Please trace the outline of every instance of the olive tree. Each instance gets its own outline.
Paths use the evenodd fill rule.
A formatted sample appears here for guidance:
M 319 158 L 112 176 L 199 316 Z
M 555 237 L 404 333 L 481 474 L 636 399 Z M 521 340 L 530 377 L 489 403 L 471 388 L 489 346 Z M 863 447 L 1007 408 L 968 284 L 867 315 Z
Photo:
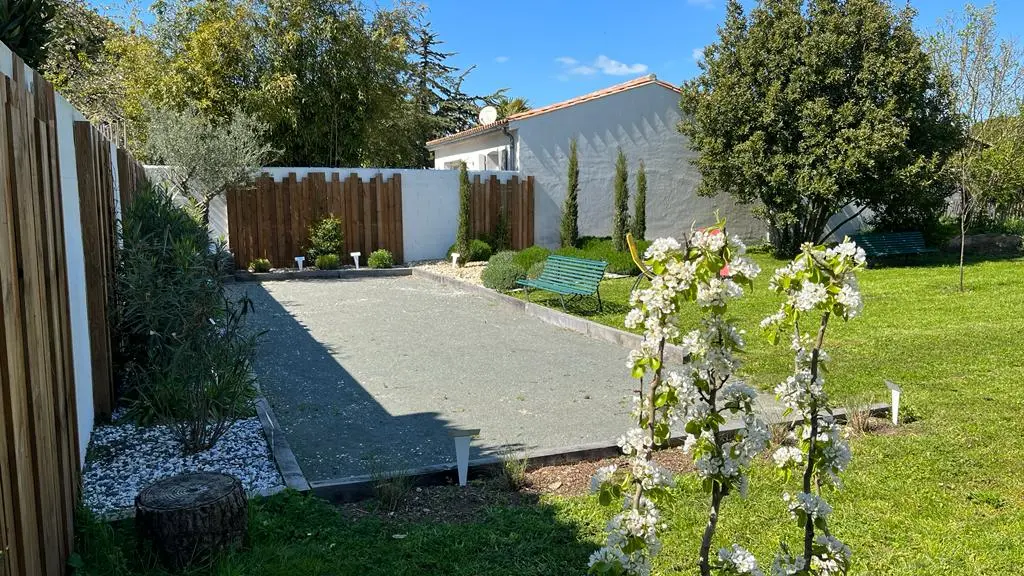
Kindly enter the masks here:
M 212 122 L 194 108 L 188 107 L 179 112 L 165 107 L 151 111 L 147 148 L 150 160 L 167 165 L 165 177 L 169 185 L 177 192 L 186 196 L 191 201 L 199 219 L 205 225 L 209 225 L 209 204 L 229 188 L 249 186 L 262 167 L 271 159 L 274 150 L 262 140 L 266 128 L 252 117 L 240 111 L 235 111 L 229 119 L 221 122 Z

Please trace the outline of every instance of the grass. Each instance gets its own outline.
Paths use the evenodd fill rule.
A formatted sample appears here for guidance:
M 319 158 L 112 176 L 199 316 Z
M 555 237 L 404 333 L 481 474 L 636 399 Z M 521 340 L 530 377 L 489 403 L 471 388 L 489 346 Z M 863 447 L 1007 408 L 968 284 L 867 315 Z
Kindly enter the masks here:
M 956 292 L 957 268 L 941 264 L 866 270 L 860 277 L 867 304 L 862 318 L 831 325 L 826 343 L 834 358 L 827 385 L 838 403 L 862 397 L 889 398 L 883 381 L 889 379 L 903 386 L 903 399 L 921 419 L 891 435 L 867 434 L 853 438 L 854 459 L 841 492 L 827 496 L 835 508 L 831 529 L 854 548 L 852 575 L 956 574 L 961 575 L 1016 574 L 1024 563 L 1024 476 L 1020 472 L 1024 458 L 1024 399 L 1019 383 L 1023 374 L 1024 260 L 972 263 L 967 270 L 968 291 Z M 537 505 L 491 508 L 485 521 L 471 524 L 387 523 L 372 519 L 345 522 L 333 508 L 317 500 L 286 494 L 253 503 L 249 550 L 229 555 L 194 573 L 203 575 L 468 574 L 582 574 L 590 552 L 601 542 L 603 525 L 615 510 L 599 506 L 593 497 L 544 497 Z M 797 525 L 788 519 L 780 494 L 796 487 L 795 481 L 783 482 L 765 461 L 753 467 L 749 499 L 726 499 L 715 546 L 734 541 L 751 549 L 764 564 L 769 562 L 780 541 L 797 542 Z M 658 574 L 695 574 L 694 560 L 708 504 L 694 477 L 682 477 L 672 502 L 664 507 L 664 549 L 655 564 Z M 87 574 L 163 574 L 145 565 L 146 555 L 136 554 L 130 525 L 111 527 L 83 521 L 79 548 Z M 751 295 L 732 309 L 748 332 L 747 377 L 764 388 L 787 376 L 790 366 L 789 349 L 769 347 L 755 329 L 760 318 L 774 310 L 777 300 L 764 289 L 764 278 Z M 608 310 L 590 319 L 620 326 L 631 278 L 601 283 Z M 768 274 L 780 263 L 760 254 L 757 259 Z

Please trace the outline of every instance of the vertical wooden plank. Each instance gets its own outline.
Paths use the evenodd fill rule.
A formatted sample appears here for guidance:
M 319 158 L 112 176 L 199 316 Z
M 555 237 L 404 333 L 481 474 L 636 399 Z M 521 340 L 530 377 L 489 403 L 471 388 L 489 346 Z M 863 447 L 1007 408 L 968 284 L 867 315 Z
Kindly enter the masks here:
M 395 225 L 396 231 L 395 250 L 394 254 L 396 263 L 405 263 L 404 250 L 404 223 L 403 200 L 403 189 L 401 175 L 397 173 L 393 177 L 395 189 Z
M 289 209 L 291 220 L 291 235 L 289 248 L 290 256 L 293 258 L 299 255 L 300 247 L 305 238 L 302 229 L 302 200 L 301 193 L 297 185 L 296 177 L 294 173 L 289 173 L 286 177 L 282 178 L 282 184 L 289 199 Z M 294 265 L 291 263 L 281 263 L 282 266 L 289 266 Z
M 515 203 L 516 209 L 516 218 L 513 222 L 514 237 L 513 244 L 513 249 L 519 250 L 523 248 L 523 243 L 524 233 L 522 225 L 524 218 L 522 196 L 518 176 L 513 175 L 509 181 L 511 196 Z
M 361 225 L 363 236 L 360 251 L 364 260 L 368 257 L 373 243 L 373 238 L 374 218 L 375 212 L 372 200 L 372 181 L 361 182 L 361 198 L 363 219 Z
M 290 226 L 290 222 L 286 210 L 286 202 L 282 187 L 267 175 L 263 175 L 260 179 L 270 192 L 272 198 L 274 209 L 273 227 L 274 231 L 273 236 L 273 252 L 272 262 L 279 266 L 277 263 L 287 258 L 287 232 Z
M 15 171 L 15 147 L 21 140 L 15 129 L 16 99 L 10 79 L 0 75 L 0 97 L 3 101 L 2 118 L 2 143 L 7 151 L 0 154 L 0 225 L 0 282 L 3 321 L 0 328 L 3 338 L 3 361 L 0 365 L 0 374 L 5 385 L 0 387 L 4 412 L 4 458 L 0 465 L 4 498 L 3 505 L 8 530 L 3 533 L 7 566 L 10 574 L 37 574 L 41 572 L 41 557 L 39 549 L 37 520 L 33 511 L 33 503 L 36 498 L 35 483 L 27 471 L 31 469 L 32 454 L 28 429 L 27 369 L 25 362 L 19 271 L 18 242 L 20 237 L 16 203 L 18 198 Z
M 526 181 L 527 203 L 527 233 L 524 248 L 535 245 L 535 203 L 534 176 L 528 176 Z

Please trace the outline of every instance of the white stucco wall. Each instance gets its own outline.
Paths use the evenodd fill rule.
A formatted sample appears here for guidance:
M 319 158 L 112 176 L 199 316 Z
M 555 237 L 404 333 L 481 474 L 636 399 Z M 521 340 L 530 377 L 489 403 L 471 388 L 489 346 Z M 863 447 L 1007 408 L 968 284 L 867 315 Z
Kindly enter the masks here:
M 499 168 L 501 164 L 494 164 L 494 158 L 497 158 L 499 163 L 503 152 L 509 149 L 511 143 L 508 136 L 500 128 L 463 140 L 443 144 L 433 148 L 434 158 L 434 168 L 438 169 L 455 168 L 458 162 L 466 162 L 468 170 L 494 170 Z
M 93 383 L 91 360 L 85 268 L 85 251 L 81 222 L 73 127 L 75 121 L 85 120 L 84 116 L 72 107 L 60 94 L 55 94 L 56 122 L 64 231 L 72 348 L 72 362 L 76 393 L 76 406 L 79 446 L 80 464 L 84 466 L 87 447 L 94 424 Z
M 726 196 L 707 198 L 696 196 L 699 173 L 690 162 L 696 156 L 676 127 L 680 119 L 678 93 L 659 85 L 650 84 L 513 123 L 519 134 L 519 165 L 521 173 L 535 177 L 535 238 L 538 244 L 553 246 L 558 245 L 561 208 L 565 195 L 569 139 L 577 136 L 580 175 L 579 204 L 579 226 L 581 235 L 606 236 L 611 234 L 613 210 L 613 184 L 618 146 L 625 152 L 629 169 L 630 211 L 636 190 L 635 177 L 641 158 L 645 163 L 648 181 L 646 221 L 648 238 L 680 235 L 694 223 L 699 226 L 713 223 L 715 210 L 728 220 L 729 230 L 748 241 L 763 242 L 765 229 L 746 206 L 739 206 Z

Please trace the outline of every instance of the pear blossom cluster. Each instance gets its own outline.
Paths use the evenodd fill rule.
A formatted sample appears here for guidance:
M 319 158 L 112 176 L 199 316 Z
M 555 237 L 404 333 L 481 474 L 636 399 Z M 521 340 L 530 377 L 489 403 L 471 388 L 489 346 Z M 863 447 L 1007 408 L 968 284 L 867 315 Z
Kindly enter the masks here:
M 755 390 L 731 377 L 741 365 L 737 355 L 744 347 L 743 333 L 726 318 L 727 303 L 741 297 L 761 270 L 755 262 L 745 257 L 745 245 L 720 224 L 691 232 L 683 242 L 668 237 L 655 240 L 644 253 L 642 263 L 650 279 L 650 287 L 633 291 L 625 326 L 643 330 L 644 342 L 629 354 L 626 364 L 633 377 L 640 380 L 640 394 L 634 397 L 632 415 L 637 425 L 620 438 L 617 445 L 631 460 L 630 466 L 602 468 L 592 477 L 591 487 L 605 505 L 623 497 L 624 510 L 609 521 L 606 544 L 590 557 L 591 574 L 649 574 L 652 557 L 660 550 L 658 512 L 655 503 L 672 485 L 672 475 L 652 462 L 653 449 L 668 446 L 672 426 L 680 426 L 687 432 L 683 448 L 692 453 L 698 473 L 714 496 L 715 516 L 720 499 L 735 490 L 745 494 L 747 482 L 745 472 L 752 459 L 766 447 L 770 436 L 766 425 L 754 415 Z M 753 555 L 737 546 L 722 549 L 717 559 L 709 559 L 710 536 L 701 547 L 702 572 L 711 567 L 734 574 L 761 575 Z M 745 426 L 729 441 L 720 440 L 718 432 L 725 413 L 738 414 Z M 693 329 L 682 329 L 679 311 L 687 304 L 695 304 L 701 312 L 700 324 Z M 670 371 L 665 366 L 665 345 L 678 346 L 687 360 Z
M 784 547 L 771 564 L 772 576 L 837 575 L 845 574 L 849 565 L 850 549 L 829 532 L 827 519 L 832 509 L 820 493 L 825 486 L 841 487 L 839 474 L 847 468 L 852 457 L 849 445 L 829 406 L 824 376 L 829 357 L 823 347 L 828 322 L 833 316 L 848 320 L 862 314 L 863 301 L 855 274 L 866 265 L 865 252 L 848 239 L 832 248 L 805 244 L 794 260 L 776 271 L 768 287 L 785 298 L 779 310 L 762 321 L 761 326 L 773 343 L 778 343 L 785 331 L 790 331 L 794 358 L 794 373 L 775 387 L 775 394 L 788 410 L 802 417 L 795 439 L 797 446 L 781 446 L 773 455 L 774 462 L 787 476 L 801 468 L 802 490 L 794 496 L 786 492 L 783 496 L 789 511 L 804 533 L 805 547 L 799 555 Z M 810 325 L 817 332 L 813 335 L 803 331 Z

